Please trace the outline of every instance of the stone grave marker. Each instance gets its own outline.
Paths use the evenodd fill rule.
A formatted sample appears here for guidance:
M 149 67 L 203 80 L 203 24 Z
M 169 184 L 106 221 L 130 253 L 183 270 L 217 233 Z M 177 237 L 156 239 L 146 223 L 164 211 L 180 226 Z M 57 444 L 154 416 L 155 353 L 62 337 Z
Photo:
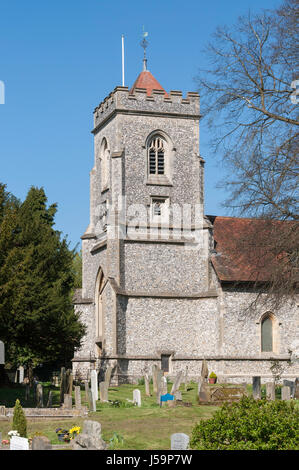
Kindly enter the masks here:
M 266 383 L 266 396 L 267 400 L 275 400 L 275 383 L 273 382 L 269 382 L 271 383 Z
M 25 367 L 21 366 L 19 368 L 19 383 L 23 383 L 24 379 L 24 368 Z
M 12 436 L 10 440 L 10 450 L 29 450 L 29 440 L 26 438 L 21 437 L 17 436 Z
M 0 364 L 5 364 L 5 347 L 3 341 L 0 340 Z
M 288 386 L 284 385 L 283 387 L 282 385 L 281 394 L 281 399 L 284 400 L 290 400 L 291 398 L 291 388 Z
M 139 389 L 135 389 L 134 391 L 133 389 L 133 401 L 135 405 L 136 403 L 139 408 L 141 405 L 141 393 Z
M 64 408 L 67 409 L 72 409 L 72 395 L 68 394 L 65 394 L 64 397 Z
M 144 375 L 145 387 L 145 392 L 146 396 L 151 396 L 150 389 L 150 382 L 148 374 L 146 374 Z
M 299 378 L 296 378 L 295 383 L 294 397 L 295 399 L 299 399 Z
M 1 405 L 0 408 L 0 416 L 5 416 L 6 414 L 6 407 L 3 405 Z
M 72 441 L 72 446 L 73 450 L 103 450 L 107 449 L 107 445 L 104 441 L 101 436 L 101 425 L 99 422 L 90 420 L 85 420 L 83 424 L 83 428 L 82 433 L 79 433 Z
M 45 436 L 34 436 L 32 440 L 32 450 L 51 450 L 52 448 L 52 446 L 50 440 Z
M 158 367 L 157 365 L 153 365 L 152 369 L 153 383 L 153 392 L 156 393 L 158 392 L 158 386 L 157 375 Z
M 38 383 L 36 387 L 36 406 L 40 408 L 44 407 L 43 406 L 43 389 L 42 385 Z
M 283 385 L 286 386 L 290 387 L 290 390 L 291 398 L 294 398 L 295 392 L 295 382 L 293 381 L 287 380 L 283 380 Z
M 65 368 L 63 367 L 61 368 L 60 381 L 60 404 L 62 404 L 64 400 L 64 395 L 66 392 L 66 379 Z
M 179 389 L 183 375 L 183 371 L 180 371 L 177 375 L 172 386 L 171 390 L 171 394 L 173 394 Z
M 166 377 L 162 376 L 161 378 L 160 389 L 162 395 L 167 394 L 167 381 Z
M 204 359 L 202 363 L 201 374 L 201 378 L 202 378 L 207 381 L 209 373 L 208 370 L 207 361 Z
M 178 390 L 177 390 L 174 395 L 175 396 L 175 400 L 178 401 L 182 401 L 182 392 Z
M 185 376 L 184 381 L 184 388 L 186 392 L 188 388 L 188 366 L 186 366 Z
M 92 370 L 91 371 L 91 389 L 95 398 L 95 400 L 98 400 L 98 384 L 97 380 L 98 374 L 96 370 L 94 369 Z
M 88 392 L 88 400 L 89 410 L 95 412 L 96 410 L 96 402 L 91 389 L 89 389 Z
M 47 404 L 47 408 L 51 408 L 52 406 L 53 393 L 54 392 L 50 391 L 49 392 Z
M 183 433 L 176 433 L 171 435 L 171 450 L 184 450 L 188 449 L 189 443 L 189 436 Z
M 81 409 L 81 390 L 80 386 L 75 386 L 75 408 L 77 409 Z
M 85 400 L 88 401 L 89 384 L 89 381 L 87 380 L 84 381 L 85 387 Z
M 256 376 L 252 377 L 252 390 L 253 398 L 256 399 L 261 399 L 261 377 L 259 376 Z
M 73 375 L 71 370 L 68 370 L 66 376 L 66 393 L 68 394 L 72 394 L 73 388 Z
M 105 382 L 107 382 L 109 388 L 111 382 L 111 378 L 113 369 L 113 367 L 109 366 L 106 371 L 105 374 Z
M 210 393 L 208 385 L 203 377 L 201 377 L 198 384 L 198 394 L 199 402 L 209 402 L 210 400 Z
M 100 383 L 100 401 L 107 402 L 108 402 L 108 386 L 107 382 L 103 382 L 105 381 L 101 382 Z

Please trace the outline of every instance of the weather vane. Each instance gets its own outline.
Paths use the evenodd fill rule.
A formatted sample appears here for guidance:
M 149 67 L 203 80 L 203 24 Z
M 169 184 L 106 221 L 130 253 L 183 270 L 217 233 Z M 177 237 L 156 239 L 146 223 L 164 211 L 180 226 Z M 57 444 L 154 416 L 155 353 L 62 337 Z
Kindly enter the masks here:
M 140 44 L 143 47 L 144 51 L 143 66 L 143 70 L 146 71 L 147 69 L 147 62 L 146 53 L 146 49 L 148 45 L 148 41 L 146 39 L 147 35 L 148 37 L 148 32 L 145 32 L 144 29 L 144 25 L 143 28 L 143 32 L 142 36 L 143 38 Z

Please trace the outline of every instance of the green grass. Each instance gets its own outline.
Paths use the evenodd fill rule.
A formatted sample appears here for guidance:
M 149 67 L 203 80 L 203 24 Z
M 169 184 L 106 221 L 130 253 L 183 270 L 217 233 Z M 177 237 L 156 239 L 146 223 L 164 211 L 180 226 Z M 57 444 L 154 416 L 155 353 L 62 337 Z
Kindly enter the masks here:
M 186 392 L 183 385 L 181 388 L 182 396 L 184 402 L 192 403 L 192 406 L 177 406 L 173 408 L 166 406 L 160 407 L 156 402 L 156 396 L 146 397 L 144 385 L 124 385 L 117 387 L 109 387 L 109 401 L 120 401 L 122 406 L 116 407 L 108 403 L 97 402 L 97 411 L 89 414 L 88 419 L 98 420 L 102 426 L 102 437 L 108 443 L 115 433 L 123 438 L 123 445 L 120 438 L 115 440 L 114 449 L 143 450 L 165 450 L 170 449 L 170 437 L 172 433 L 183 432 L 190 435 L 193 427 L 199 420 L 210 418 L 217 407 L 198 405 L 196 400 L 197 390 L 197 384 L 191 383 Z M 54 445 L 59 443 L 54 429 L 60 427 L 68 429 L 76 425 L 83 426 L 84 417 L 64 420 L 43 419 L 27 421 L 28 437 L 37 432 L 46 435 Z M 8 404 L 5 406 L 14 406 L 15 399 L 19 398 L 23 406 L 31 406 L 24 401 L 23 387 L 18 386 L 8 389 L 0 389 L 0 404 Z M 133 406 L 126 399 L 133 400 L 133 391 L 136 387 L 141 390 L 142 402 L 142 407 Z M 7 439 L 7 432 L 11 430 L 11 423 L 7 421 L 0 421 L 0 429 L 3 439 Z M 51 387 L 55 400 L 59 402 L 59 388 Z M 85 391 L 81 390 L 82 404 L 85 404 Z M 171 384 L 168 384 L 168 392 L 171 388 Z

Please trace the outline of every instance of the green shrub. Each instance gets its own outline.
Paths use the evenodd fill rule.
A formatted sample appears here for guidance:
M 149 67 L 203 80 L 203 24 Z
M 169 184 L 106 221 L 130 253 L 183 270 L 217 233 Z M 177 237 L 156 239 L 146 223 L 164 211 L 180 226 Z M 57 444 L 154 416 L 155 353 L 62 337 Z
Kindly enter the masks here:
M 17 399 L 15 403 L 15 405 L 13 415 L 13 429 L 17 431 L 21 437 L 27 437 L 27 423 L 24 411 L 23 410 L 19 400 Z
M 210 420 L 202 421 L 193 428 L 190 443 L 191 449 L 202 450 L 299 450 L 299 411 L 294 402 L 278 401 L 255 400 L 251 397 L 243 397 L 241 401 L 237 403 L 223 405 L 221 409 L 215 412 L 214 416 Z

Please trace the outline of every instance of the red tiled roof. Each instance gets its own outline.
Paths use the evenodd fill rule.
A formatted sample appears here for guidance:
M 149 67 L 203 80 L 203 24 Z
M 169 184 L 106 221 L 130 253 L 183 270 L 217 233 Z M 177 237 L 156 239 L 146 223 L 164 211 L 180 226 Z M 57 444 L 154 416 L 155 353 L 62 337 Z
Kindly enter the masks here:
M 213 226 L 216 254 L 212 256 L 211 260 L 213 265 L 220 280 L 230 282 L 236 281 L 251 282 L 257 281 L 264 282 L 269 281 L 273 266 L 280 262 L 281 257 L 274 254 L 272 250 L 268 248 L 267 240 L 271 240 L 271 232 L 274 228 L 277 235 L 277 227 L 281 230 L 285 227 L 290 227 L 290 222 L 273 221 L 262 219 L 257 219 L 210 216 Z
M 148 97 L 149 96 L 151 95 L 153 90 L 163 90 L 166 96 L 168 96 L 166 92 L 163 88 L 150 72 L 147 69 L 146 71 L 142 71 L 137 78 L 135 82 L 130 91 L 131 95 L 135 90 L 137 88 L 141 88 L 146 89 Z

